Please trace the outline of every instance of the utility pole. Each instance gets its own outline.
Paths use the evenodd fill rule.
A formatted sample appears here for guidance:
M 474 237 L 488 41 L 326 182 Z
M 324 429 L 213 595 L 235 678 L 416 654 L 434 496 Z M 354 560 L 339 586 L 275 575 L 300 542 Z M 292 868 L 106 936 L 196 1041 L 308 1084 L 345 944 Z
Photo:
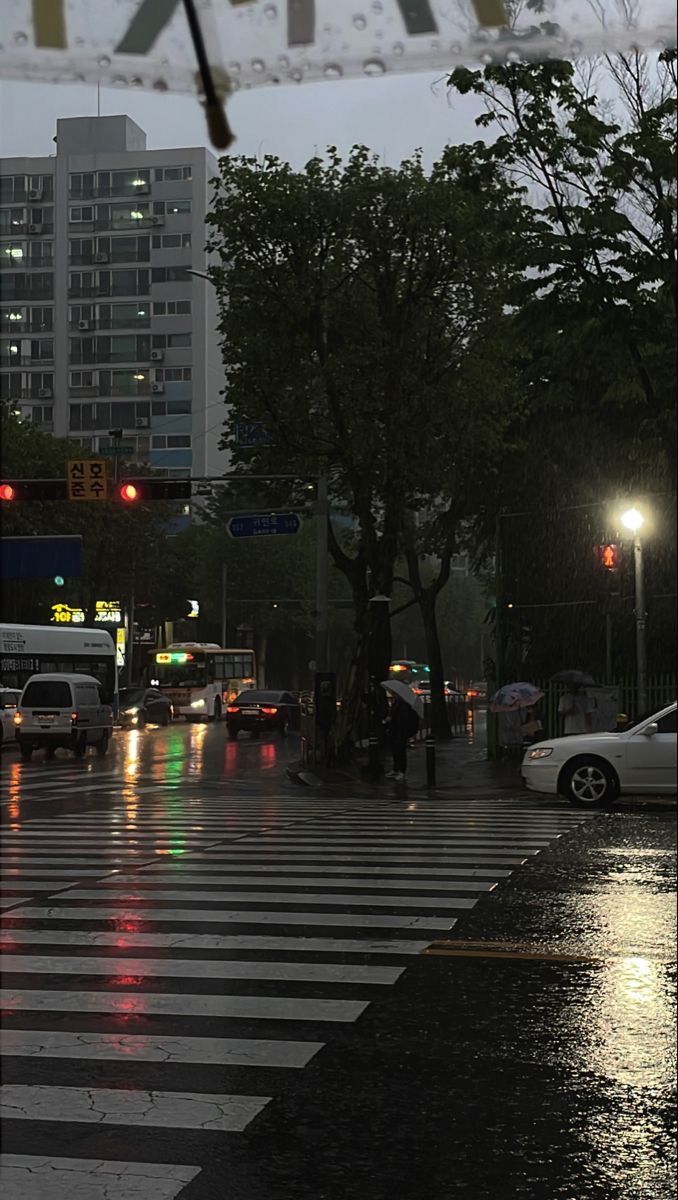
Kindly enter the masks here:
M 328 668 L 327 655 L 328 633 L 328 523 L 329 519 L 328 480 L 325 472 L 321 472 L 317 481 L 316 504 L 316 593 L 315 656 L 316 672 L 325 672 Z
M 504 682 L 504 611 L 503 588 L 503 570 L 501 536 L 501 525 L 502 513 L 497 518 L 495 528 L 495 673 L 496 677 L 495 681 L 496 687 L 500 687 Z
M 635 594 L 636 648 L 637 662 L 637 715 L 645 714 L 647 708 L 647 661 L 646 638 L 646 617 L 644 571 L 641 537 L 636 533 L 634 540 Z
M 221 647 L 226 649 L 227 643 L 227 565 L 224 561 L 221 571 Z

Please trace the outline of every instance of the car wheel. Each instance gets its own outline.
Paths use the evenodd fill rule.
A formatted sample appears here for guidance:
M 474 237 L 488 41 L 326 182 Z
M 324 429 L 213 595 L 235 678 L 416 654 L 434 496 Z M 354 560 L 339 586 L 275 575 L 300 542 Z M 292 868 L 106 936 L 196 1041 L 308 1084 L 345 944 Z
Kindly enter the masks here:
M 20 748 L 21 758 L 25 761 L 30 761 L 32 756 L 33 750 L 33 746 L 21 743 Z
M 228 725 L 227 730 L 229 738 L 236 740 L 238 736 L 238 732 L 239 732 L 238 728 L 232 725 Z
M 580 807 L 604 807 L 613 804 L 618 795 L 619 787 L 617 778 L 612 768 L 604 760 L 594 757 L 577 758 L 566 766 L 562 774 L 559 790 L 565 794 L 573 805 Z
M 85 755 L 87 747 L 86 736 L 82 734 L 77 737 L 74 747 L 74 755 L 78 758 L 83 758 Z
M 97 753 L 101 758 L 107 754 L 109 746 L 109 734 L 106 730 L 102 736 L 101 740 L 97 744 Z

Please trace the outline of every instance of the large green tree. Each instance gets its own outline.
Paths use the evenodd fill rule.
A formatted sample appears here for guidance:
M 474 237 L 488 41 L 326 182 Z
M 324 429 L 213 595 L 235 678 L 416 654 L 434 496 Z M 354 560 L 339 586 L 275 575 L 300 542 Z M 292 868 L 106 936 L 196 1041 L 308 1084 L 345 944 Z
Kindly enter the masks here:
M 476 146 L 449 147 L 428 173 L 417 155 L 395 170 L 381 166 L 365 148 L 355 147 L 345 164 L 333 149 L 298 172 L 276 159 L 223 159 L 212 211 L 210 247 L 221 261 L 211 272 L 221 298 L 221 328 L 228 410 L 224 442 L 241 468 L 305 474 L 328 473 L 333 506 L 346 520 L 330 524 L 330 552 L 350 586 L 355 610 L 356 650 L 340 737 L 353 725 L 363 692 L 368 655 L 369 597 L 391 594 L 397 560 L 414 515 L 435 509 L 437 527 L 462 520 L 471 479 L 477 485 L 497 444 L 497 430 L 507 419 L 507 403 L 494 370 L 481 370 L 504 322 L 510 284 L 517 269 L 516 236 L 523 229 L 521 194 Z M 243 421 L 260 423 L 272 444 L 242 453 L 235 431 Z M 383 661 L 373 668 L 386 674 L 390 652 L 387 636 L 381 643 Z

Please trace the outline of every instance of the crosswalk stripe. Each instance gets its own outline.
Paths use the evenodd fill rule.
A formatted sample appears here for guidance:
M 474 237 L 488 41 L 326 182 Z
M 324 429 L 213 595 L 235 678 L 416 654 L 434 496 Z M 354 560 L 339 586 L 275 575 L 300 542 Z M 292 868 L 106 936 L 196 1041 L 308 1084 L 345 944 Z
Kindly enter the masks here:
M 34 973 L 147 977 L 157 977 L 203 979 L 235 979 L 357 984 L 392 985 L 402 974 L 403 967 L 375 965 L 298 962 L 271 962 L 224 960 L 150 958 L 134 959 L 11 954 L 0 956 L 0 968 L 5 972 L 27 974 Z
M 474 863 L 490 866 L 497 865 L 517 866 L 523 863 L 528 856 L 537 852 L 529 850 L 519 855 L 497 851 L 483 851 L 477 854 L 472 847 L 464 853 L 452 853 L 430 850 L 414 852 L 370 849 L 362 851 L 357 849 L 346 852 L 327 846 L 324 852 L 298 852 L 290 851 L 280 854 L 264 848 L 258 849 L 254 843 L 247 845 L 242 843 L 237 846 L 230 846 L 221 851 L 217 848 L 193 853 L 188 861 L 192 864 L 248 863 L 260 862 L 265 865 L 271 863 L 325 864 L 330 854 L 334 863 L 369 864 L 377 858 L 396 864 L 407 862 L 429 864 L 438 860 L 452 865 Z
M 0 1087 L 0 1115 L 3 1120 L 8 1118 L 47 1121 L 59 1121 L 151 1127 L 218 1130 L 224 1132 L 242 1132 L 269 1102 L 269 1097 L 133 1090 L 34 1085 L 6 1084 Z
M 25 862 L 20 866 L 0 869 L 0 879 L 19 877 L 29 878 L 34 875 L 40 874 L 52 877 L 53 883 L 44 885 L 48 887 L 54 887 L 54 878 L 59 877 L 88 876 L 99 877 L 110 873 L 105 866 L 96 869 L 77 866 L 66 869 L 54 867 L 47 867 L 42 863 L 36 864 L 32 866 Z M 31 880 L 31 886 L 36 886 Z
M 44 891 L 54 893 L 61 887 L 65 888 L 73 885 L 78 880 L 72 880 L 70 883 L 65 880 L 59 881 L 53 879 L 49 881 L 41 880 L 34 880 L 21 873 L 21 878 L 13 881 L 5 878 L 4 882 L 0 881 L 0 887 L 4 892 L 13 887 L 19 887 L 27 892 Z
M 218 885 L 226 888 L 241 885 L 260 885 L 264 882 L 271 886 L 294 887 L 312 887 L 340 886 L 344 888 L 386 889 L 405 888 L 414 891 L 428 890 L 477 891 L 490 891 L 497 883 L 490 879 L 482 881 L 460 878 L 455 881 L 446 880 L 404 879 L 379 879 L 362 877 L 354 879 L 344 877 L 330 880 L 326 877 L 290 876 L 201 875 L 183 874 L 177 879 L 171 871 L 165 870 L 164 874 L 175 883 L 188 886 L 193 884 Z M 140 872 L 135 875 L 118 875 L 112 880 L 110 875 L 106 882 L 119 882 L 126 885 L 134 884 L 140 887 L 154 887 L 164 881 L 155 874 L 151 876 Z
M 191 1018 L 208 1017 L 306 1021 L 353 1022 L 367 1009 L 368 1001 L 274 997 L 174 994 L 139 992 L 69 991 L 1 988 L 0 1001 L 5 1012 L 81 1012 L 111 1014 L 172 1015 Z
M 451 867 L 442 868 L 394 866 L 389 867 L 373 866 L 361 862 L 342 866 L 326 866 L 323 861 L 323 882 L 329 882 L 326 877 L 334 875 L 342 876 L 346 882 L 356 876 L 372 879 L 396 877 L 406 879 L 410 876 L 422 878 L 438 877 L 495 879 L 509 877 L 511 870 L 491 867 Z M 155 863 L 140 868 L 137 874 L 126 878 L 130 879 L 156 878 L 161 875 L 175 878 L 178 883 L 188 880 L 220 883 L 222 876 L 210 876 L 217 868 L 216 862 L 204 866 L 192 856 L 190 860 L 170 866 Z M 228 869 L 233 875 L 224 882 L 276 882 L 275 877 L 270 876 L 270 864 L 259 864 L 255 862 L 242 863 L 237 860 L 230 860 Z M 298 876 L 305 875 L 309 868 L 291 859 L 286 871 L 292 882 L 302 882 Z M 239 868 L 250 873 L 248 877 L 241 873 L 233 874 Z M 45 872 L 53 875 L 57 872 Z
M 12 907 L 12 906 L 20 904 L 30 899 L 30 896 L 22 895 L 23 896 L 4 897 L 0 899 L 0 909 L 4 910 Z
M 322 1047 L 323 1043 L 306 1041 L 197 1037 L 190 1036 L 117 1034 L 113 1032 L 103 1034 L 32 1030 L 4 1030 L 0 1034 L 1 1051 L 10 1056 L 96 1060 L 181 1063 L 262 1067 L 303 1068 Z
M 14 914 L 24 919 L 71 921 L 92 920 L 170 922 L 180 922 L 252 925 L 283 924 L 387 928 L 406 928 L 436 930 L 452 928 L 455 923 L 453 919 L 403 913 L 396 916 L 378 914 L 297 912 L 276 910 L 230 910 L 171 908 L 155 908 L 149 912 L 122 910 L 118 907 L 61 906 L 57 907 L 27 905 Z
M 401 955 L 417 955 L 429 945 L 428 941 L 395 939 L 382 941 L 370 939 L 327 938 L 277 936 L 174 933 L 62 930 L 39 930 L 11 929 L 0 932 L 0 943 L 8 947 L 14 944 L 44 943 L 64 945 L 108 946 L 120 950 L 156 947 L 173 949 L 241 951 L 260 950 L 286 952 L 356 953 L 362 955 L 378 954 Z M 117 960 L 111 958 L 111 967 Z
M 3 1200 L 74 1200 L 78 1195 L 85 1200 L 172 1200 L 201 1172 L 199 1167 L 160 1163 L 132 1162 L 122 1159 L 110 1160 L 2 1153 L 0 1157 L 0 1177 L 3 1187 Z
M 114 899 L 124 903 L 161 900 L 182 901 L 189 903 L 209 901 L 224 903 L 240 902 L 308 905 L 343 905 L 375 907 L 393 907 L 472 908 L 476 901 L 444 895 L 439 898 L 423 897 L 415 894 L 404 896 L 397 895 L 379 896 L 364 894 L 338 893 L 272 892 L 204 891 L 196 890 L 160 889 L 127 893 L 122 889 L 118 891 L 105 887 L 100 889 L 74 887 L 67 895 L 63 894 L 54 897 L 57 901 L 68 900 Z M 149 881 L 145 887 L 152 887 Z

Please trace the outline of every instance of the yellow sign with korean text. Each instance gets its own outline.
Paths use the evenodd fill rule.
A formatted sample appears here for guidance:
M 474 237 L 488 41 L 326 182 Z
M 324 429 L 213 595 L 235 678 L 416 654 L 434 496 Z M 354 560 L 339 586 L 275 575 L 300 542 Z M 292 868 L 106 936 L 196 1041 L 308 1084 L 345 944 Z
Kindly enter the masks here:
M 67 461 L 68 500 L 82 500 L 87 501 L 104 500 L 108 499 L 107 472 L 106 459 L 87 459 Z

